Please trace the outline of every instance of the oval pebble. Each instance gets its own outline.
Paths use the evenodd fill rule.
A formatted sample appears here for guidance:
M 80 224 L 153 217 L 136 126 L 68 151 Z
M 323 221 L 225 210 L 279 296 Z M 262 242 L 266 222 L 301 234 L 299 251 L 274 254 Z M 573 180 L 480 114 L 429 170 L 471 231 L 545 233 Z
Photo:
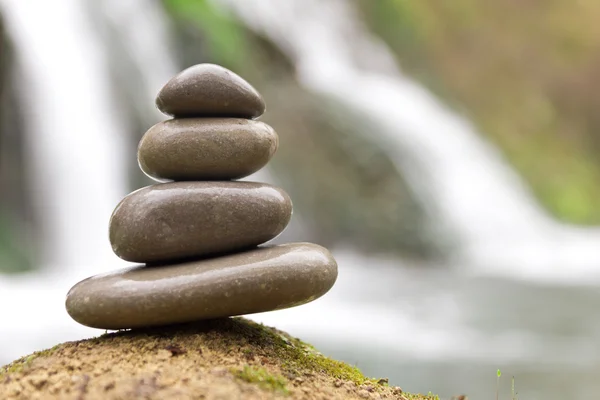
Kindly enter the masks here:
M 256 172 L 267 164 L 277 149 L 278 145 L 278 136 L 270 126 L 262 122 L 237 118 L 187 118 L 185 119 L 173 119 L 158 123 L 148 130 L 141 140 L 138 149 L 138 163 L 145 174 L 156 180 L 225 180 L 242 178 Z
M 109 225 L 109 237 L 114 252 L 124 260 L 144 263 L 168 261 L 238 250 L 261 244 L 276 237 L 288 225 L 292 211 L 291 199 L 283 190 L 267 184 L 251 182 L 231 182 L 210 181 L 206 182 L 175 182 L 152 185 L 138 190 L 128 195 L 118 204 L 111 217 Z
M 242 78 L 230 70 L 214 64 L 199 64 L 186 69 L 168 81 L 160 91 L 156 99 L 156 104 L 159 110 L 165 114 L 177 117 L 210 116 L 238 117 L 243 118 L 257 118 L 265 112 L 265 103 L 258 91 Z
M 319 298 L 333 286 L 337 277 L 337 264 L 327 249 L 311 243 L 293 243 L 277 246 L 268 246 L 220 257 L 164 266 L 136 266 L 88 278 L 75 285 L 69 292 L 66 299 L 66 308 L 71 317 L 83 325 L 104 329 L 121 329 L 189 322 L 206 319 L 263 312 L 297 306 Z

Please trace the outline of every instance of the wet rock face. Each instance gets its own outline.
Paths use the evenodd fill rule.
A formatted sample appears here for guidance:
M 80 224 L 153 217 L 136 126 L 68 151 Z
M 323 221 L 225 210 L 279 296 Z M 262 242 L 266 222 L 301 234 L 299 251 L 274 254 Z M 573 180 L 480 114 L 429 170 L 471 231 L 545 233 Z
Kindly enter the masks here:
M 244 80 L 230 71 L 214 65 L 204 64 L 189 68 L 168 82 L 155 100 L 162 111 L 176 117 L 150 127 L 138 146 L 138 162 L 144 172 L 157 180 L 175 180 L 146 187 L 127 195 L 116 207 L 109 222 L 109 238 L 115 254 L 125 260 L 147 264 L 85 279 L 73 287 L 67 296 L 66 309 L 77 322 L 96 328 L 117 329 L 159 325 L 262 312 L 301 305 L 320 297 L 332 287 L 337 277 L 337 263 L 325 248 L 308 242 L 256 248 L 281 233 L 289 223 L 292 212 L 292 202 L 284 190 L 264 183 L 232 181 L 257 171 L 268 163 L 278 147 L 278 136 L 269 125 L 249 119 L 260 116 L 265 108 L 261 96 Z
M 276 237 L 288 225 L 292 211 L 292 202 L 283 190 L 266 184 L 250 182 L 174 182 L 150 186 L 136 191 L 124 198 L 114 211 L 109 224 L 110 241 L 116 254 L 127 261 L 147 263 L 174 260 L 242 249 L 261 244 Z
M 67 296 L 67 308 L 74 319 L 87 326 L 108 329 L 116 329 L 160 325 L 211 318 L 246 314 L 285 308 L 306 303 L 320 297 L 330 289 L 337 277 L 337 265 L 327 250 L 320 246 L 308 243 L 295 243 L 250 250 L 217 257 L 160 267 L 138 266 L 86 279 L 72 288 Z
M 157 180 L 225 180 L 242 178 L 256 172 L 267 164 L 277 149 L 278 145 L 278 136 L 270 126 L 262 122 L 236 118 L 188 118 L 184 119 L 174 119 L 158 123 L 148 130 L 140 142 L 138 150 L 139 167 L 150 177 Z
M 186 69 L 169 81 L 160 91 L 156 100 L 156 104 L 159 110 L 165 114 L 177 117 L 210 116 L 238 117 L 243 118 L 256 118 L 263 114 L 266 107 L 261 95 L 247 82 L 236 74 L 222 67 L 211 64 L 200 64 Z

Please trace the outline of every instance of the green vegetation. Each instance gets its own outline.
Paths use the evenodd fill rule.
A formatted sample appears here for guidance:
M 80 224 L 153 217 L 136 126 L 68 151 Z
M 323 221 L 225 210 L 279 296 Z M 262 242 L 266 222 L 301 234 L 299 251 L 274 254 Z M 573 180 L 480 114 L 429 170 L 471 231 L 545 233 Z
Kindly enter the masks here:
M 227 329 L 246 337 L 252 349 L 257 347 L 265 351 L 266 355 L 273 356 L 280 362 L 283 370 L 291 377 L 296 377 L 305 374 L 324 374 L 333 378 L 354 383 L 356 386 L 367 385 L 377 389 L 388 387 L 387 379 L 366 378 L 357 367 L 327 357 L 321 354 L 312 346 L 275 329 L 241 318 L 232 318 L 221 322 L 230 325 Z M 425 395 L 402 393 L 407 399 L 430 400 L 439 400 L 438 396 L 431 394 Z M 248 354 L 249 348 L 241 352 Z
M 284 394 L 290 394 L 286 386 L 287 382 L 283 377 L 269 374 L 264 368 L 254 368 L 246 364 L 241 370 L 233 370 L 232 372 L 236 378 L 240 379 L 249 383 L 257 383 L 261 388 L 273 391 L 280 392 Z
M 325 357 L 310 345 L 303 342 L 299 339 L 292 338 L 272 328 L 241 318 L 232 318 L 230 328 L 237 334 L 242 334 L 253 347 L 257 346 L 268 354 L 275 354 L 277 359 L 281 361 L 284 370 L 293 375 L 299 375 L 304 372 L 317 373 L 324 373 L 332 377 L 351 381 L 358 385 L 369 382 L 377 383 L 377 379 L 366 378 L 356 367 Z M 228 324 L 231 320 L 224 320 Z
M 511 399 L 514 400 L 518 400 L 518 392 L 515 391 L 515 379 L 513 375 L 511 382 Z M 499 400 L 500 382 L 502 374 L 500 369 L 498 369 L 496 374 L 497 378 L 496 396 L 496 400 Z
M 497 371 L 497 383 L 496 396 L 496 400 L 498 400 L 499 392 L 499 385 L 501 376 L 501 372 L 499 368 Z
M 33 353 L 33 354 L 23 357 L 9 364 L 4 366 L 0 366 L 0 380 L 5 374 L 16 373 L 22 371 L 28 367 L 36 359 L 42 357 L 47 357 L 53 354 L 59 347 L 59 345 L 54 346 L 54 347 Z
M 460 0 L 448 2 L 431 0 L 417 1 L 394 0 L 386 1 L 356 0 L 365 18 L 374 33 L 384 39 L 397 55 L 401 67 L 451 104 L 455 110 L 466 114 L 490 140 L 500 147 L 506 157 L 520 172 L 549 211 L 561 219 L 575 223 L 600 224 L 600 208 L 596 207 L 600 199 L 600 159 L 597 155 L 600 150 L 600 126 L 597 70 L 598 62 L 596 41 L 600 28 L 596 21 L 600 11 L 600 2 L 482 2 L 474 0 Z
M 23 240 L 22 235 L 18 235 L 18 225 L 13 219 L 8 217 L 7 213 L 3 213 L 0 209 L 0 273 L 16 273 L 29 271 L 33 269 L 33 249 L 24 249 L 25 240 Z
M 323 373 L 334 378 L 353 381 L 356 385 L 367 383 L 378 383 L 379 379 L 371 379 L 364 376 L 358 368 L 339 361 L 333 360 L 324 356 L 309 345 L 296 338 L 292 338 L 274 329 L 240 318 L 233 318 L 231 328 L 247 337 L 249 343 L 276 355 L 277 359 L 281 361 L 283 369 L 290 374 L 298 375 L 303 372 L 318 373 Z
M 239 67 L 243 60 L 248 60 L 250 56 L 248 53 L 250 48 L 247 43 L 243 28 L 234 20 L 228 16 L 219 12 L 207 0 L 164 0 L 165 8 L 183 25 L 190 24 L 196 29 L 200 29 L 206 50 L 214 59 L 218 59 L 221 64 L 230 68 Z

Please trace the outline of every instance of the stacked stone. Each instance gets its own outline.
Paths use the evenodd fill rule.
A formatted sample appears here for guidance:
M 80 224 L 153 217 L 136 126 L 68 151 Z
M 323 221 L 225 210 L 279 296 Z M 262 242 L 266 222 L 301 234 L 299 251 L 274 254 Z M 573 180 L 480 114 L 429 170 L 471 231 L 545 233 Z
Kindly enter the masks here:
M 109 224 L 110 240 L 114 251 L 121 259 L 144 264 L 82 280 L 69 291 L 66 301 L 67 310 L 73 319 L 84 325 L 105 329 L 120 329 L 162 325 L 276 310 L 307 303 L 325 294 L 333 285 L 337 277 L 337 265 L 330 253 L 323 247 L 308 243 L 260 246 L 280 234 L 290 221 L 292 210 L 291 199 L 282 189 L 263 183 L 235 181 L 257 171 L 266 165 L 278 148 L 278 136 L 268 124 L 255 120 L 265 112 L 265 104 L 259 93 L 247 82 L 229 70 L 212 64 L 200 64 L 187 69 L 170 80 L 159 93 L 155 103 L 162 112 L 173 117 L 150 128 L 141 140 L 138 149 L 138 163 L 145 174 L 160 182 L 129 194 L 116 206 Z

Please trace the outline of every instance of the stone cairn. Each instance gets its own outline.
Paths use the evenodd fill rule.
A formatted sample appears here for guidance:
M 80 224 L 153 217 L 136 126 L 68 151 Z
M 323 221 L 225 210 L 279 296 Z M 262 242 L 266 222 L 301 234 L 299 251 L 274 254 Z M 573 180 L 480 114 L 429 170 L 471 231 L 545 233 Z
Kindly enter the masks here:
M 235 181 L 257 171 L 266 165 L 278 147 L 278 136 L 270 126 L 254 119 L 264 114 L 265 104 L 260 94 L 247 82 L 229 70 L 213 64 L 200 64 L 187 69 L 170 80 L 159 92 L 155 104 L 164 113 L 173 117 L 150 128 L 141 139 L 138 149 L 138 162 L 144 173 L 161 183 L 142 188 L 126 196 L 115 208 L 109 224 L 110 242 L 115 253 L 124 260 L 143 264 L 88 278 L 76 284 L 67 295 L 66 308 L 72 318 L 83 325 L 104 329 L 121 329 L 163 325 L 262 312 L 297 306 L 317 299 L 332 287 L 337 277 L 337 263 L 325 248 L 308 242 L 258 246 L 278 236 L 289 223 L 292 212 L 292 201 L 282 189 L 263 183 Z

